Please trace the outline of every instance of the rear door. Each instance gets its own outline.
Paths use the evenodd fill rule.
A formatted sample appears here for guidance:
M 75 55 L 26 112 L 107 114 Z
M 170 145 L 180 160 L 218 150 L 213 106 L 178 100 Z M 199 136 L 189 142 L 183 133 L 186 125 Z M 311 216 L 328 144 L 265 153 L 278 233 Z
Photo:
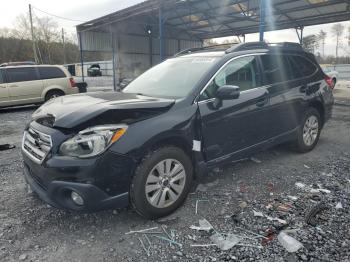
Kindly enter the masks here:
M 43 81 L 44 87 L 48 87 L 56 85 L 56 86 L 60 86 L 62 88 L 67 88 L 68 84 L 68 80 L 66 74 L 59 68 L 55 66 L 39 66 L 38 69 L 40 77 Z
M 43 91 L 43 82 L 39 78 L 38 72 L 36 67 L 15 67 L 11 68 L 6 68 L 6 76 L 8 84 L 10 99 L 12 103 L 21 104 L 30 103 L 41 102 L 42 100 L 41 96 Z
M 261 77 L 259 64 L 256 56 L 252 55 L 234 59 L 221 69 L 203 91 L 200 97 L 198 104 L 201 116 L 203 140 L 203 146 L 208 161 L 218 162 L 223 160 L 241 157 L 252 148 L 265 140 L 269 137 L 266 117 L 269 117 L 269 99 L 268 90 L 261 86 Z M 238 99 L 227 100 L 221 101 L 215 97 L 216 90 L 222 85 L 232 85 L 239 86 L 241 92 Z
M 3 69 L 0 69 L 0 106 L 5 106 L 9 105 L 9 94 L 6 82 L 4 78 Z

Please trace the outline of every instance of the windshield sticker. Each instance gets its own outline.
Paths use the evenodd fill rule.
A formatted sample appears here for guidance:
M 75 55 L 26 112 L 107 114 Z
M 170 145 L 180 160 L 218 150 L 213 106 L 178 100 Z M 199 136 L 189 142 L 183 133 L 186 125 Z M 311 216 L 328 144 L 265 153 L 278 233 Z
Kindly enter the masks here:
M 192 63 L 211 63 L 216 59 L 214 58 L 208 58 L 202 57 L 204 58 L 196 58 L 192 60 Z

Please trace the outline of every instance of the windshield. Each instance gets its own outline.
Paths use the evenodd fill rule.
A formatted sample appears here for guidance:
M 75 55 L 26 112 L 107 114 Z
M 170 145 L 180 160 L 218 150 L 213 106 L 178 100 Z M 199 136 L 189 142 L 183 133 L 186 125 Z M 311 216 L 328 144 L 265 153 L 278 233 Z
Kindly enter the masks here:
M 125 93 L 137 93 L 148 96 L 181 98 L 186 96 L 193 89 L 200 79 L 218 59 L 217 57 L 181 57 L 179 58 L 175 58 L 169 59 L 147 71 L 130 83 L 123 91 Z

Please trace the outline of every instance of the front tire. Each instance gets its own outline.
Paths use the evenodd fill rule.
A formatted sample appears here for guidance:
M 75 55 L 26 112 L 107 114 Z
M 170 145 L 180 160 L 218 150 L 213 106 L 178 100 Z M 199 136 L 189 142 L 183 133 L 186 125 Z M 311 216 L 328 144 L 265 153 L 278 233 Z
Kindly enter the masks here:
M 318 142 L 321 130 L 321 120 L 319 112 L 314 108 L 309 108 L 306 113 L 304 117 L 302 122 L 301 127 L 298 132 L 297 137 L 295 144 L 296 149 L 298 152 L 305 153 L 310 151 L 315 147 Z
M 190 190 L 193 178 L 193 168 L 191 160 L 185 152 L 178 147 L 168 146 L 157 149 L 146 156 L 137 167 L 130 190 L 131 202 L 138 213 L 147 218 L 154 219 L 168 215 L 176 210 L 185 200 Z

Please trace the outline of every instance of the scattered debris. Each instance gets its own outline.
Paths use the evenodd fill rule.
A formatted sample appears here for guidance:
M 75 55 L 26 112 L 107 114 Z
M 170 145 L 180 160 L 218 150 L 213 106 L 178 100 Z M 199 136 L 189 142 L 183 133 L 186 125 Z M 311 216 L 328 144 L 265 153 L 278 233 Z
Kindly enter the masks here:
M 343 207 L 341 202 L 338 202 L 335 207 L 337 209 L 342 209 Z
M 242 209 L 246 208 L 248 204 L 244 201 L 242 201 L 239 203 L 239 207 Z
M 152 236 L 154 237 L 168 242 L 171 244 L 174 244 L 180 247 L 181 248 L 182 248 L 182 244 L 175 241 L 166 237 L 160 236 L 154 235 L 156 236 Z
M 277 206 L 277 210 L 280 211 L 284 212 L 288 212 L 292 207 L 290 204 L 286 203 L 287 204 L 281 204 Z
M 205 219 L 201 219 L 200 221 L 199 219 L 199 227 L 197 226 L 190 226 L 190 230 L 191 229 L 199 231 L 204 231 L 209 232 L 214 229 L 212 225 Z
M 140 237 L 138 238 L 141 244 L 141 245 L 149 258 L 150 254 L 150 250 L 152 246 L 151 242 L 147 236 L 148 235 L 144 235 L 144 236 L 148 243 L 148 245 L 147 249 L 143 241 Z
M 281 231 L 277 237 L 277 238 L 279 242 L 288 252 L 292 253 L 297 251 L 304 246 L 299 242 L 299 241 L 282 231 L 282 233 Z
M 276 221 L 282 224 L 287 224 L 287 221 L 286 221 L 282 219 L 269 216 L 262 213 L 263 212 L 253 210 L 253 213 L 255 217 L 264 217 L 271 221 Z
M 218 246 L 221 250 L 225 251 L 230 249 L 234 246 L 238 244 L 241 240 L 242 239 L 233 234 L 228 234 L 225 236 L 221 234 L 217 233 L 216 233 L 210 237 L 210 240 Z
M 295 201 L 299 199 L 297 198 L 299 197 L 295 196 L 288 195 L 287 197 L 292 200 Z
M 310 169 L 310 167 L 308 165 L 304 164 L 304 167 L 308 169 Z
M 256 217 L 264 217 L 264 214 L 261 212 L 260 212 L 253 210 L 253 215 Z
M 3 151 L 13 149 L 17 146 L 13 145 L 7 144 L 4 144 L 0 145 L 0 151 Z
M 296 187 L 297 187 L 301 189 L 307 188 L 306 187 L 306 185 L 300 182 L 297 182 L 295 183 Z
M 263 162 L 262 161 L 254 157 L 251 157 L 250 160 L 254 162 L 259 164 Z
M 195 214 L 198 214 L 198 203 L 201 202 L 208 202 L 210 201 L 206 199 L 204 200 L 198 200 L 196 201 L 195 210 Z
M 154 230 L 159 228 L 157 227 L 152 227 L 154 228 L 150 228 L 136 231 L 131 231 L 124 234 L 127 235 L 137 233 L 145 233 L 143 232 Z
M 325 210 L 328 209 L 328 206 L 322 202 L 314 206 L 308 213 L 305 220 L 307 224 L 309 224 L 313 226 L 316 226 L 316 215 Z

